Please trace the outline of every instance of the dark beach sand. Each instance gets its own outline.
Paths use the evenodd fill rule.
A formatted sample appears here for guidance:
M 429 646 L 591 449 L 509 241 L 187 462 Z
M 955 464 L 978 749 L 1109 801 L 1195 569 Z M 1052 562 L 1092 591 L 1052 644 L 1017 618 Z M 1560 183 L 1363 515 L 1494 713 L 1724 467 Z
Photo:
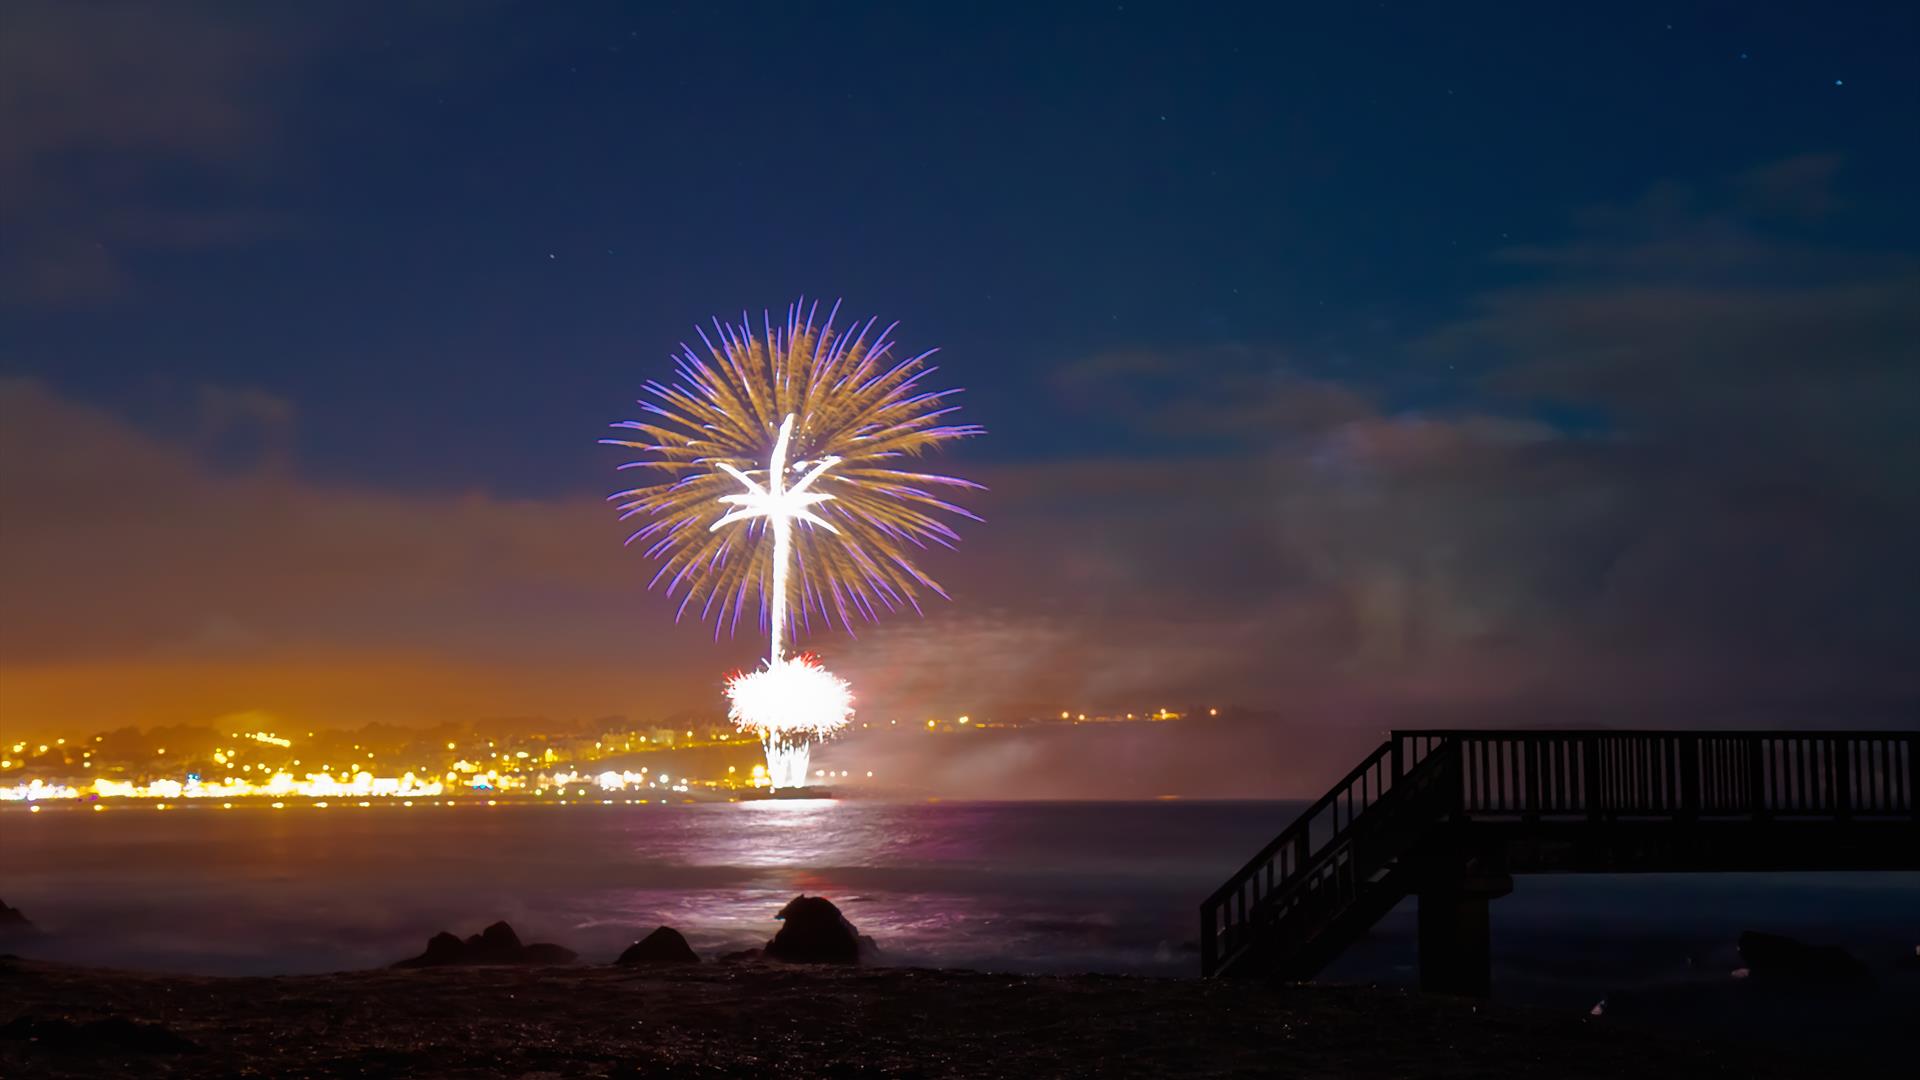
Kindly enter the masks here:
M 478 1077 L 785 1076 L 960 1077 L 1145 1076 L 1450 1077 L 1766 1077 L 1820 1074 L 1813 1061 L 1627 1028 L 1605 1021 L 1364 987 L 1263 985 L 1107 976 L 1033 977 L 901 969 L 829 969 L 750 964 L 645 972 L 608 967 L 440 969 L 258 978 L 148 975 L 86 969 L 0 958 L 0 1077 Z M 107 1017 L 157 1025 L 198 1049 L 134 1049 L 157 1033 L 92 1029 L 74 1046 L 59 1046 L 58 1018 L 81 1024 Z

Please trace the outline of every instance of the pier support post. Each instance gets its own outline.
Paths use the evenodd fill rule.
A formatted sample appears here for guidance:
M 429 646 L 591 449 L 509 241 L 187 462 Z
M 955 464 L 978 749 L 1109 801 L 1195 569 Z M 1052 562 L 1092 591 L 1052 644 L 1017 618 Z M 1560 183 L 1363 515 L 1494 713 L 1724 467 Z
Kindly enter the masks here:
M 1489 901 L 1512 892 L 1512 878 L 1503 870 L 1479 867 L 1477 859 L 1456 875 L 1441 875 L 1418 891 L 1418 964 L 1422 991 L 1485 998 L 1491 990 Z

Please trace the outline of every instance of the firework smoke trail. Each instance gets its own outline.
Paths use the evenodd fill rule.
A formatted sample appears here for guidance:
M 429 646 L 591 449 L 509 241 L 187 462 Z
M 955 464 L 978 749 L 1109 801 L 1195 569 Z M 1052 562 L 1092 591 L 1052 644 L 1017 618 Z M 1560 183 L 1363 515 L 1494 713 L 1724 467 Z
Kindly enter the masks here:
M 621 467 L 664 473 L 660 482 L 614 494 L 622 519 L 647 521 L 626 539 L 662 562 L 649 587 L 665 581 L 668 594 L 683 593 L 676 620 L 698 600 L 701 616 L 734 633 L 750 596 L 771 642 L 766 669 L 736 677 L 727 687 L 735 723 L 761 734 L 773 766 L 777 752 L 788 766 L 796 743 L 803 780 L 809 742 L 844 724 L 852 709 L 846 685 L 812 661 L 786 658 L 783 643 L 811 626 L 813 618 L 851 630 L 855 615 L 870 620 L 906 605 L 918 611 L 923 591 L 946 595 L 913 559 L 931 543 L 951 547 L 959 537 L 941 516 L 977 517 L 943 497 L 949 491 L 980 487 L 964 479 L 908 469 L 906 459 L 984 429 L 952 422 L 954 390 L 925 390 L 933 349 L 902 361 L 893 356 L 892 325 L 874 335 L 875 318 L 842 332 L 834 327 L 838 303 L 816 328 L 817 303 L 792 305 L 782 326 L 764 316 L 759 334 L 744 313 L 738 326 L 713 322 L 714 338 L 699 330 L 706 357 L 683 343 L 676 384 L 647 383 L 647 418 L 613 425 L 638 437 L 602 440 L 646 455 Z M 831 702 L 841 709 L 833 725 L 820 723 Z

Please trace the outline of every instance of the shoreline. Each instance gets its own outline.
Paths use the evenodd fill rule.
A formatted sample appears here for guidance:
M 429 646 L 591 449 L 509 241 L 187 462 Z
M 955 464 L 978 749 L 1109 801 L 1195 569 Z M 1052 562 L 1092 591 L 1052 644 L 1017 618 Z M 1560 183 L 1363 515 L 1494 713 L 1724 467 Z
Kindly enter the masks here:
M 26 1078 L 138 1073 L 149 1077 L 430 1075 L 447 1077 L 540 1076 L 742 1075 L 776 1069 L 799 1075 L 1032 1077 L 1291 1074 L 1354 1077 L 1429 1075 L 1608 1077 L 1628 1074 L 1761 1077 L 1807 1075 L 1815 1059 L 1553 1012 L 1366 986 L 1234 982 L 1104 975 L 1026 976 L 914 968 L 803 966 L 761 961 L 669 969 L 592 966 L 440 968 L 258 977 L 142 974 L 3 957 L 0 968 L 0 1075 Z

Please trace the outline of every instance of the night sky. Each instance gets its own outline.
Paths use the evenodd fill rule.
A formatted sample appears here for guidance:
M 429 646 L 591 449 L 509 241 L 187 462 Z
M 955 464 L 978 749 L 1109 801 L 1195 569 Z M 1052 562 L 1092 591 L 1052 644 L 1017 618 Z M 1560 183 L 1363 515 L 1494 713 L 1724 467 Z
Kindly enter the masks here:
M 720 676 L 759 650 L 673 615 L 605 504 L 621 454 L 595 444 L 698 322 L 818 295 L 891 322 L 909 352 L 932 347 L 987 436 L 940 461 L 990 486 L 959 550 L 928 557 L 954 602 L 812 645 L 855 682 L 872 716 L 959 709 L 1238 705 L 1336 724 L 1409 716 L 1640 719 L 1786 711 L 1800 720 L 1911 714 L 1920 700 L 1920 77 L 1920 8 L 1903 4 L 1153 4 L 1090 5 L 167 4 L 6 3 L 0 25 L 0 729 L 27 734 L 208 720 L 249 709 L 314 724 L 622 715 L 641 720 L 716 703 Z

